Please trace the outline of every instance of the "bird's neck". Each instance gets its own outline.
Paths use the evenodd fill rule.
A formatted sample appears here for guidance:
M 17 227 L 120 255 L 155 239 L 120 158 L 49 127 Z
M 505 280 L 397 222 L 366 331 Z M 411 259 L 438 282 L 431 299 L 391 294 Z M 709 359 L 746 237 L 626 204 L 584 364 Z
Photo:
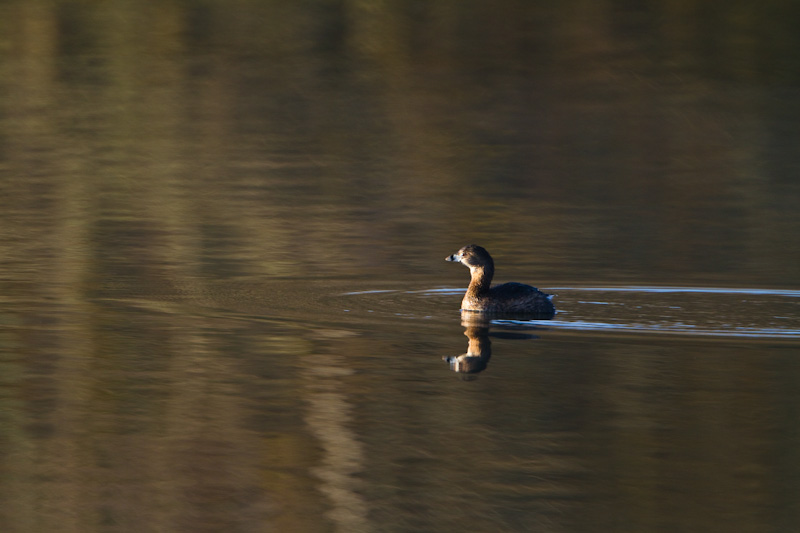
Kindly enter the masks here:
M 468 289 L 468 294 L 475 296 L 481 296 L 488 294 L 493 276 L 493 268 L 487 265 L 487 266 L 471 268 L 471 280 Z

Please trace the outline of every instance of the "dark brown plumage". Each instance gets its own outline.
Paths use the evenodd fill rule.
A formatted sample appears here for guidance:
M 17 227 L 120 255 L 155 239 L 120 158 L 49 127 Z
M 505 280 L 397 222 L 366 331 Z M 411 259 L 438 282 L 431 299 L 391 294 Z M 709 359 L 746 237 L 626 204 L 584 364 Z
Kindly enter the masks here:
M 491 288 L 491 283 L 494 273 L 494 262 L 488 252 L 482 247 L 473 244 L 462 247 L 457 253 L 444 258 L 448 261 L 459 262 L 470 268 L 471 279 L 468 289 L 462 301 L 462 310 L 501 314 L 516 314 L 535 315 L 540 318 L 551 318 L 555 313 L 555 308 L 551 300 L 551 296 L 531 286 L 514 282 L 497 285 Z

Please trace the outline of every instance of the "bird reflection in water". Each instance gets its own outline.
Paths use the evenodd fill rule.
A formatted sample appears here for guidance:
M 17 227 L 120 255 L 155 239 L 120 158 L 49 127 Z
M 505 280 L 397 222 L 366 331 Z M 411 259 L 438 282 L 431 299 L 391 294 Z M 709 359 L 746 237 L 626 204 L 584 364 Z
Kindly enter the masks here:
M 461 324 L 465 329 L 464 334 L 468 339 L 467 352 L 456 356 L 445 356 L 441 359 L 447 362 L 453 371 L 471 377 L 485 370 L 492 355 L 492 345 L 490 337 L 509 339 L 535 339 L 539 337 L 529 333 L 512 332 L 508 331 L 490 332 L 492 318 L 501 318 L 500 316 L 462 311 L 462 319 Z M 519 329 L 535 329 L 534 325 L 520 325 Z

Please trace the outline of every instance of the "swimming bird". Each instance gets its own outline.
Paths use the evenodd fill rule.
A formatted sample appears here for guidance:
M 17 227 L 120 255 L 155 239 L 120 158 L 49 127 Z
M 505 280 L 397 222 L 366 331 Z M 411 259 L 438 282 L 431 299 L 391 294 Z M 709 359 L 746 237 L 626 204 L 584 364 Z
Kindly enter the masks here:
M 555 307 L 551 300 L 552 296 L 541 291 L 534 287 L 522 283 L 512 282 L 491 287 L 491 283 L 494 273 L 494 262 L 489 253 L 480 246 L 471 244 L 461 248 L 457 253 L 447 256 L 445 260 L 453 262 L 459 262 L 470 269 L 471 279 L 466 293 L 461 304 L 461 309 L 465 311 L 503 314 L 516 314 L 535 315 L 539 318 L 552 318 L 555 313 Z

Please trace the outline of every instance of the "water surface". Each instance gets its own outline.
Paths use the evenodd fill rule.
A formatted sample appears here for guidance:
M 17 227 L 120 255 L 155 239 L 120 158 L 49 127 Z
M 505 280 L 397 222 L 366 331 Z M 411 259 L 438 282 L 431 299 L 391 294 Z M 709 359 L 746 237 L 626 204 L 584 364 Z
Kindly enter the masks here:
M 563 2 L 547 8 L 507 0 L 495 4 L 304 2 L 283 6 L 243 0 L 234 4 L 6 2 L 0 9 L 0 476 L 0 528 L 4 531 L 493 531 L 791 531 L 799 529 L 800 371 L 800 184 L 797 8 L 774 2 L 756 6 Z M 528 282 L 557 295 L 554 320 L 469 320 L 457 311 L 469 272 L 443 258 L 471 241 L 491 250 L 498 280 Z

